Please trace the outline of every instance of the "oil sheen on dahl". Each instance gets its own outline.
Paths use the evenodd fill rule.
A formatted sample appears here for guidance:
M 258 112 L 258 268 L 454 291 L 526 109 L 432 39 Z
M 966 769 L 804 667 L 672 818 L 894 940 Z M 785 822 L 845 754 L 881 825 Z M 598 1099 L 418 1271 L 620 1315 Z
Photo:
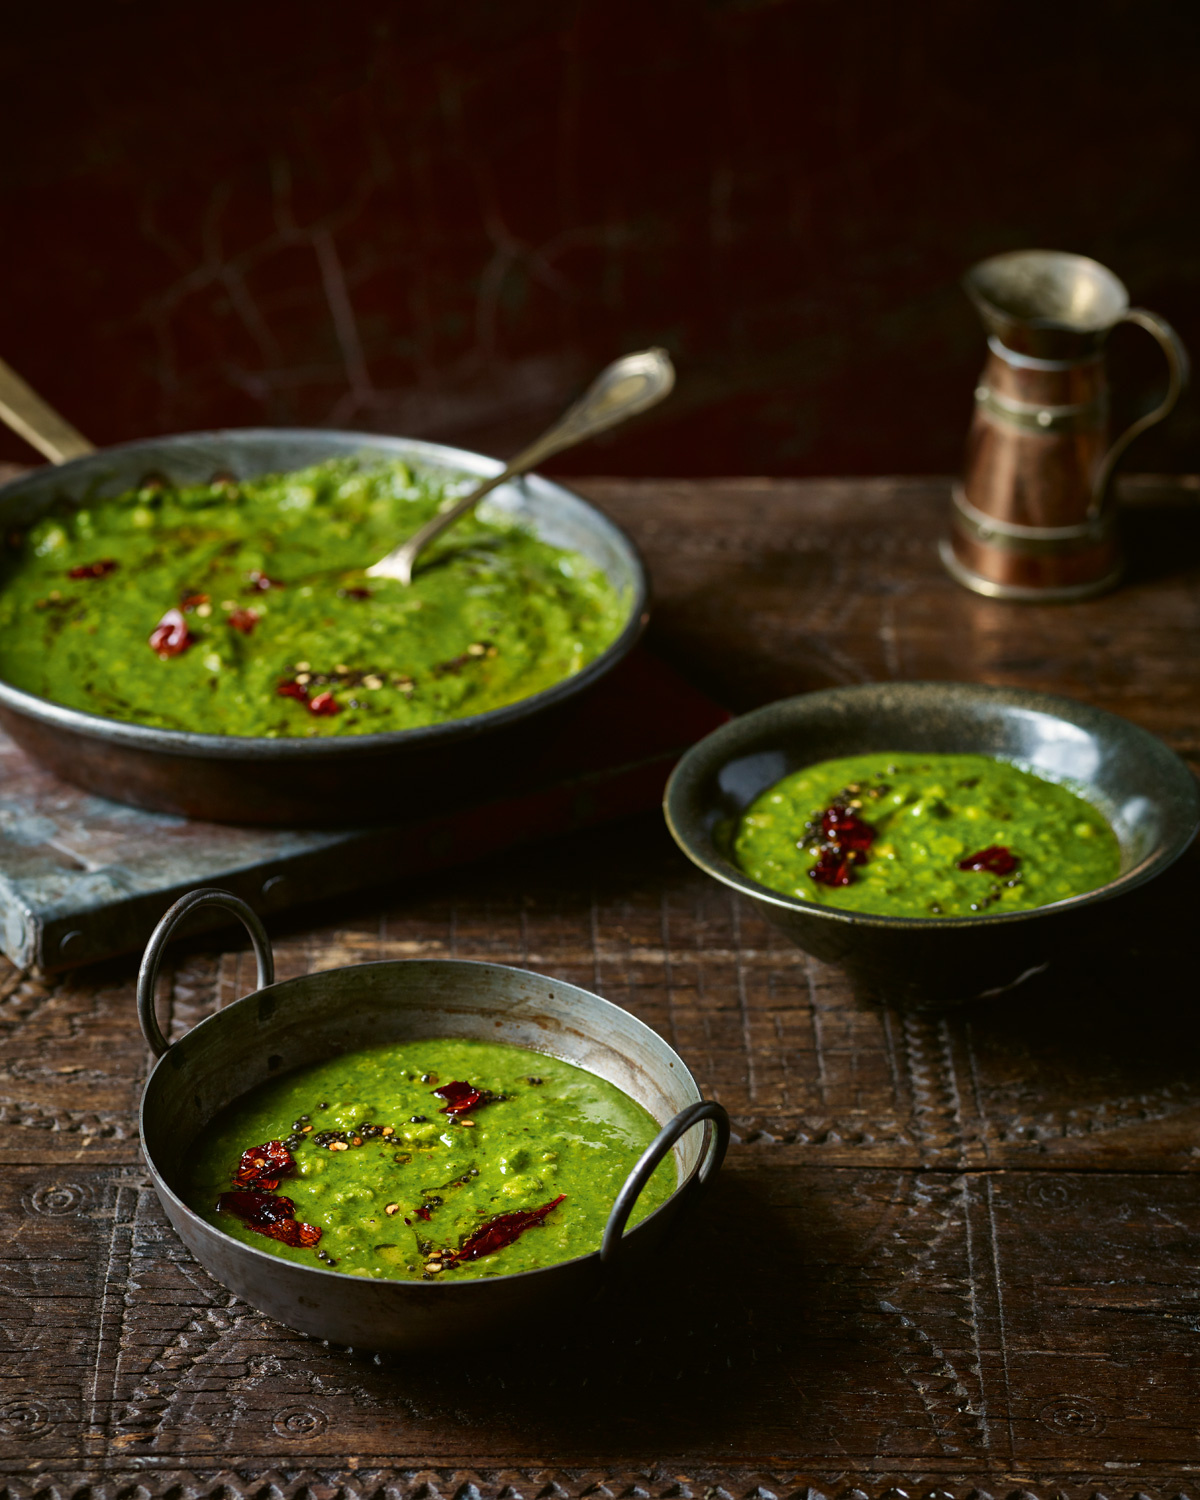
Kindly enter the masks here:
M 484 712 L 534 694 L 578 672 L 616 640 L 628 609 L 602 571 L 579 554 L 550 545 L 493 506 L 462 520 L 423 555 L 412 585 L 366 577 L 364 570 L 415 531 L 461 489 L 450 475 L 418 474 L 402 463 L 338 459 L 297 472 L 187 487 L 149 481 L 139 490 L 77 506 L 63 505 L 8 542 L 0 575 L 0 677 L 22 690 L 101 716 L 168 729 L 262 737 L 353 735 L 404 730 Z
M 521 1273 L 597 1250 L 613 1201 L 629 1172 L 660 1128 L 649 1113 L 614 1085 L 566 1062 L 505 1044 L 466 1039 L 442 1038 L 371 1047 L 301 1069 L 257 1088 L 219 1114 L 194 1146 L 185 1198 L 197 1214 L 243 1243 L 310 1266 L 374 1278 L 453 1279 Z M 229 1193 L 242 1153 L 265 1141 L 285 1145 L 295 1165 L 279 1178 L 273 1199 L 286 1195 L 299 1226 L 320 1232 L 313 1245 L 282 1244 L 217 1204 Z M 637 1205 L 630 1225 L 662 1206 L 678 1184 L 673 1154 L 655 1170 Z M 487 1227 L 528 1218 L 528 1229 L 494 1250 L 486 1249 Z M 480 1102 L 464 1106 L 463 1085 L 480 1095 Z

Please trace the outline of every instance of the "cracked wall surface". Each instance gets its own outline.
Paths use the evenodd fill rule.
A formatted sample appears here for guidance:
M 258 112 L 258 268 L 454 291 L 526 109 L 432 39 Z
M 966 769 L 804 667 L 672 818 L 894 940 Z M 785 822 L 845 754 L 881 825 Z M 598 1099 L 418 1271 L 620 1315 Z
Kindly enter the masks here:
M 672 348 L 682 376 L 670 406 L 558 464 L 560 471 L 670 474 L 936 472 L 957 468 L 984 342 L 957 279 L 980 255 L 1040 242 L 1097 255 L 1198 347 L 1195 192 L 1199 25 L 1191 8 L 1147 0 L 1134 19 L 1122 0 L 1015 10 L 1008 33 L 1037 37 L 1015 67 L 986 11 L 935 0 L 910 13 L 877 1 L 842 7 L 787 0 L 599 0 L 381 4 L 332 9 L 309 0 L 207 6 L 202 16 L 132 0 L 58 24 L 53 11 L 29 8 L 6 27 L 0 94 L 13 147 L 0 163 L 6 201 L 1 352 L 98 443 L 221 425 L 324 425 L 408 434 L 506 453 L 531 437 L 609 357 L 656 340 Z M 1143 468 L 1200 468 L 1200 424 L 1187 410 L 1140 447 Z M 1155 352 L 1117 338 L 1121 385 L 1130 402 L 1161 376 Z M 16 439 L 4 439 L 0 456 L 28 457 Z

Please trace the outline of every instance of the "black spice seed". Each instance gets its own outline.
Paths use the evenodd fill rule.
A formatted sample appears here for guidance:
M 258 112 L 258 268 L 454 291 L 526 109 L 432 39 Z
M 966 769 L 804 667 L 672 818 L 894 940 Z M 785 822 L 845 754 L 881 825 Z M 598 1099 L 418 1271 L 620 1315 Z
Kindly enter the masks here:
M 427 1123 L 427 1117 L 419 1115 L 415 1115 L 409 1118 L 411 1123 Z
M 328 1102 L 321 1102 L 317 1107 L 323 1110 L 329 1108 Z

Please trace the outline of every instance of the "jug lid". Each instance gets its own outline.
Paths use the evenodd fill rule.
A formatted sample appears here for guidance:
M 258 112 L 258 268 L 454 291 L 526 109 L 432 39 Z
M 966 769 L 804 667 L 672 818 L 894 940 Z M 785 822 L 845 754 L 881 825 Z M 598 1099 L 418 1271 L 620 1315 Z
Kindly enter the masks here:
M 995 255 L 973 266 L 962 282 L 987 328 L 1006 348 L 1031 357 L 1056 361 L 1073 361 L 1096 356 L 1108 333 L 1129 307 L 1129 295 L 1123 283 L 1103 265 L 1085 256 L 1060 251 L 1024 250 Z

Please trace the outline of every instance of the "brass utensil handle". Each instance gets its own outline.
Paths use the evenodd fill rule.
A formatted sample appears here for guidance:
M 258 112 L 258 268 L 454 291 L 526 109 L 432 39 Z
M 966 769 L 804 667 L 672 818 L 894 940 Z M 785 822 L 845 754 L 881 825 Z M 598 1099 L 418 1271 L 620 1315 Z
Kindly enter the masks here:
M 1190 373 L 1190 360 L 1186 349 L 1177 333 L 1163 317 L 1146 309 L 1134 307 L 1127 310 L 1118 321 L 1131 323 L 1144 329 L 1159 343 L 1167 360 L 1169 375 L 1167 391 L 1157 407 L 1131 424 L 1114 442 L 1102 461 L 1094 487 L 1089 516 L 1096 516 L 1103 507 L 1115 465 L 1132 442 L 1144 432 L 1166 418 L 1174 408 L 1188 381 Z
M 566 411 L 558 421 L 496 475 L 482 482 L 448 509 L 435 516 L 404 543 L 366 570 L 368 576 L 392 578 L 409 585 L 417 558 L 428 545 L 500 485 L 531 470 L 548 457 L 600 433 L 657 404 L 673 389 L 675 369 L 666 350 L 654 348 L 617 359 L 602 372 L 578 401 Z
M 0 359 L 0 420 L 56 464 L 94 452 L 94 446 L 51 407 L 4 361 Z
M 137 1011 L 142 1034 L 156 1058 L 162 1057 L 170 1045 L 159 1027 L 155 1006 L 155 987 L 163 952 L 175 929 L 186 916 L 201 906 L 216 906 L 226 909 L 239 918 L 249 933 L 257 964 L 257 989 L 261 990 L 274 982 L 274 965 L 270 940 L 259 917 L 245 902 L 231 893 L 217 888 L 200 888 L 187 893 L 170 908 L 155 928 L 147 944 L 140 967 L 137 984 Z
M 599 1253 L 602 1264 L 611 1264 L 615 1261 L 630 1214 L 655 1169 L 680 1138 L 693 1126 L 704 1121 L 711 1121 L 715 1131 L 715 1138 L 707 1159 L 700 1168 L 699 1184 L 705 1186 L 720 1168 L 729 1144 L 730 1128 L 728 1114 L 721 1104 L 710 1100 L 696 1103 L 679 1112 L 659 1133 L 634 1166 L 615 1200 L 608 1219 Z

